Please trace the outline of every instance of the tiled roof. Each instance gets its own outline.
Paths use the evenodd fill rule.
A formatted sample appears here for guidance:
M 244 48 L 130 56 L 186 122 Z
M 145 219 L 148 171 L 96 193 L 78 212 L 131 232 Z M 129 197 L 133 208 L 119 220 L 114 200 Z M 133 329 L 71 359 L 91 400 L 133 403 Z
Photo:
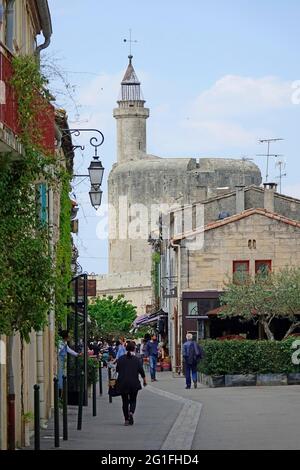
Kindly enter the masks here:
M 219 228 L 232 223 L 238 222 L 238 221 L 253 215 L 261 215 L 269 218 L 286 224 L 300 229 L 300 222 L 288 218 L 279 214 L 264 209 L 258 208 L 250 209 L 238 214 L 232 216 L 225 219 L 210 223 L 205 226 L 204 229 L 198 229 L 184 233 L 174 237 L 173 241 L 179 241 L 183 239 L 191 236 L 195 234 Z

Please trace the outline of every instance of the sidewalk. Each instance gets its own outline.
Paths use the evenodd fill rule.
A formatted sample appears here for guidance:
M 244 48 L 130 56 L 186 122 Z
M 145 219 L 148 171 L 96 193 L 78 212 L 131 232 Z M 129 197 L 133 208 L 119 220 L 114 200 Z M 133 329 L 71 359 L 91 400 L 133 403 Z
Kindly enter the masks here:
M 83 422 L 82 431 L 77 431 L 77 408 L 69 406 L 69 440 L 65 442 L 61 440 L 61 449 L 84 450 L 210 450 L 279 449 L 300 449 L 299 427 L 300 407 L 300 386 L 280 387 L 253 387 L 210 389 L 200 385 L 197 389 L 185 390 L 185 382 L 183 378 L 174 378 L 171 373 L 164 372 L 157 375 L 158 382 L 149 385 L 139 393 L 134 427 L 124 427 L 120 398 L 114 398 L 113 403 L 109 404 L 105 376 L 103 382 L 103 397 L 97 397 L 97 417 L 92 417 L 90 398 L 89 407 L 83 411 Z M 51 419 L 48 429 L 42 432 L 41 449 L 54 449 L 53 423 Z M 62 434 L 62 417 L 61 419 L 61 436 Z
M 109 398 L 107 392 L 107 383 L 106 374 L 103 374 L 103 397 L 97 396 L 97 417 L 92 417 L 92 399 L 89 399 L 89 406 L 83 409 L 83 417 L 82 430 L 77 432 L 77 407 L 69 407 L 68 418 L 69 441 L 60 440 L 60 450 L 159 450 L 165 441 L 183 405 L 181 401 L 174 401 L 151 392 L 146 388 L 139 392 L 134 426 L 125 427 L 122 411 L 122 402 L 120 397 L 113 398 L 113 403 L 109 405 Z M 52 418 L 47 430 L 41 431 L 41 450 L 54 449 L 54 424 Z M 60 434 L 62 437 L 62 416 L 60 416 Z

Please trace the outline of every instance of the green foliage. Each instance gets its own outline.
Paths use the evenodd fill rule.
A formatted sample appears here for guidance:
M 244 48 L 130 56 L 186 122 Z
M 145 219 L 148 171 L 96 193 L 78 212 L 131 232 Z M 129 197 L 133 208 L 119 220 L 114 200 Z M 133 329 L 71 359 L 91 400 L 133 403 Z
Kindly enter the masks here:
M 47 89 L 48 81 L 41 73 L 37 61 L 31 56 L 17 56 L 13 58 L 12 64 L 14 72 L 11 82 L 17 97 L 18 109 L 18 115 L 20 131 L 20 136 L 22 143 L 25 147 L 31 147 L 33 146 L 43 152 L 41 143 L 39 126 L 37 125 L 42 115 L 46 111 L 50 96 Z
M 31 329 L 38 330 L 44 327 L 47 322 L 47 313 L 51 297 L 51 288 L 53 284 L 52 264 L 48 249 L 48 231 L 37 218 L 35 196 L 35 189 L 32 183 L 38 176 L 40 167 L 38 161 L 35 169 L 32 163 L 32 154 L 27 154 L 21 162 L 8 165 L 5 170 L 0 173 L 0 270 L 1 274 L 0 283 L 0 334 L 10 334 L 14 331 L 19 331 L 22 337 L 27 341 Z
M 228 283 L 226 287 L 226 291 L 221 298 L 221 304 L 226 307 L 220 316 L 227 317 L 240 317 L 245 320 L 252 320 L 261 323 L 269 340 L 274 340 L 274 338 L 271 327 L 274 318 L 287 318 L 293 323 L 286 333 L 286 337 L 294 331 L 300 324 L 296 315 L 300 313 L 300 268 L 287 268 L 279 272 L 267 275 L 263 273 L 257 276 L 253 279 L 249 277 L 246 282 L 238 283 Z
M 90 385 L 97 381 L 98 380 L 99 368 L 99 364 L 97 360 L 92 358 L 88 358 L 88 364 L 87 362 L 88 370 L 88 378 L 87 376 L 88 385 Z
M 205 352 L 205 356 L 199 365 L 199 371 L 207 375 L 255 374 L 280 373 L 289 373 L 300 372 L 299 366 L 293 365 L 292 360 L 293 351 L 292 346 L 294 339 L 291 338 L 281 342 L 276 341 L 272 342 L 268 341 L 214 341 L 209 340 L 201 342 Z
M 20 131 L 19 137 L 23 148 L 23 153 L 19 161 L 13 161 L 10 155 L 5 155 L 0 158 L 0 239 L 0 334 L 10 335 L 18 330 L 24 340 L 29 341 L 29 335 L 32 330 L 39 331 L 47 325 L 49 307 L 52 301 L 52 295 L 55 284 L 55 275 L 52 257 L 49 251 L 49 236 L 48 229 L 38 216 L 38 209 L 36 199 L 36 183 L 42 182 L 48 185 L 54 184 L 54 166 L 55 160 L 53 155 L 47 155 L 42 147 L 39 129 L 39 116 L 48 102 L 44 100 L 49 96 L 45 88 L 47 81 L 40 73 L 37 65 L 32 57 L 18 57 L 13 60 L 13 76 L 11 83 L 17 96 L 19 125 Z
M 88 308 L 88 312 L 92 322 L 92 332 L 94 336 L 102 337 L 108 339 L 118 335 L 127 335 L 131 328 L 133 322 L 137 316 L 136 307 L 126 300 L 125 300 L 123 294 L 115 298 L 111 296 L 99 298 L 92 304 Z
M 152 269 L 151 274 L 152 280 L 152 284 L 156 301 L 157 301 L 160 295 L 160 266 L 161 256 L 159 252 L 154 252 L 152 255 Z
M 70 186 L 68 173 L 66 174 L 62 180 L 60 205 L 60 236 L 56 251 L 56 267 L 55 290 L 55 310 L 58 323 L 63 324 L 65 321 L 68 313 L 68 309 L 66 305 L 70 297 L 70 289 L 69 284 L 72 277 L 71 267 L 72 253 L 72 244 L 70 232 L 70 222 L 71 202 L 69 196 Z

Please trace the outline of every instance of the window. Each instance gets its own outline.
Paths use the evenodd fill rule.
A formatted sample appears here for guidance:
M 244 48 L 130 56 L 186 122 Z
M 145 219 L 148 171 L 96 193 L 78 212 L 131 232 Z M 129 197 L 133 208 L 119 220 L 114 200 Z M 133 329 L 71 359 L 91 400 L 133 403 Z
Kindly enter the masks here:
M 248 279 L 249 275 L 249 268 L 250 264 L 249 261 L 234 261 L 233 264 L 233 279 L 235 283 L 243 283 Z
M 198 310 L 198 302 L 196 301 L 189 301 L 188 304 L 188 316 L 192 317 L 193 316 L 197 316 L 199 315 Z
M 272 270 L 272 261 L 270 260 L 264 260 L 260 261 L 256 261 L 255 264 L 255 271 L 256 275 L 265 275 L 267 276 Z

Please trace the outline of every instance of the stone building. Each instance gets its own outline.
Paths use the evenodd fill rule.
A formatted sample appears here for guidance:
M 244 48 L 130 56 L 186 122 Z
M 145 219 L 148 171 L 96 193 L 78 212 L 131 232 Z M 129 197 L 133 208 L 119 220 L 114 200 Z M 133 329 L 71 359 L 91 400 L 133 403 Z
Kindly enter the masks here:
M 292 198 L 276 193 L 276 185 L 270 184 L 263 189 L 254 187 L 243 188 L 239 187 L 233 192 L 203 202 L 205 218 L 203 227 L 195 227 L 195 230 L 182 232 L 170 226 L 170 239 L 163 242 L 161 262 L 162 291 L 161 296 L 163 309 L 169 314 L 169 343 L 174 367 L 181 369 L 181 346 L 187 332 L 192 332 L 197 339 L 221 336 L 226 327 L 225 322 L 215 321 L 220 295 L 224 291 L 225 283 L 233 278 L 234 273 L 242 271 L 253 276 L 263 267 L 275 272 L 287 266 L 300 266 L 300 200 Z M 200 246 L 193 247 L 196 240 Z M 220 218 L 219 213 L 226 215 Z
M 121 85 L 121 92 L 117 108 L 113 111 L 117 124 L 117 160 L 109 176 L 109 274 L 97 278 L 97 295 L 122 293 L 138 307 L 138 313 L 142 314 L 151 308 L 153 301 L 151 286 L 152 248 L 148 243 L 149 234 L 157 232 L 158 215 L 160 211 L 168 212 L 172 207 L 178 207 L 232 190 L 238 185 L 242 184 L 259 186 L 262 182 L 260 170 L 254 163 L 241 160 L 214 158 L 162 158 L 147 153 L 146 136 L 146 122 L 150 114 L 149 109 L 145 107 L 145 101 L 142 95 L 141 86 L 132 64 L 132 56 L 129 56 L 129 64 Z

